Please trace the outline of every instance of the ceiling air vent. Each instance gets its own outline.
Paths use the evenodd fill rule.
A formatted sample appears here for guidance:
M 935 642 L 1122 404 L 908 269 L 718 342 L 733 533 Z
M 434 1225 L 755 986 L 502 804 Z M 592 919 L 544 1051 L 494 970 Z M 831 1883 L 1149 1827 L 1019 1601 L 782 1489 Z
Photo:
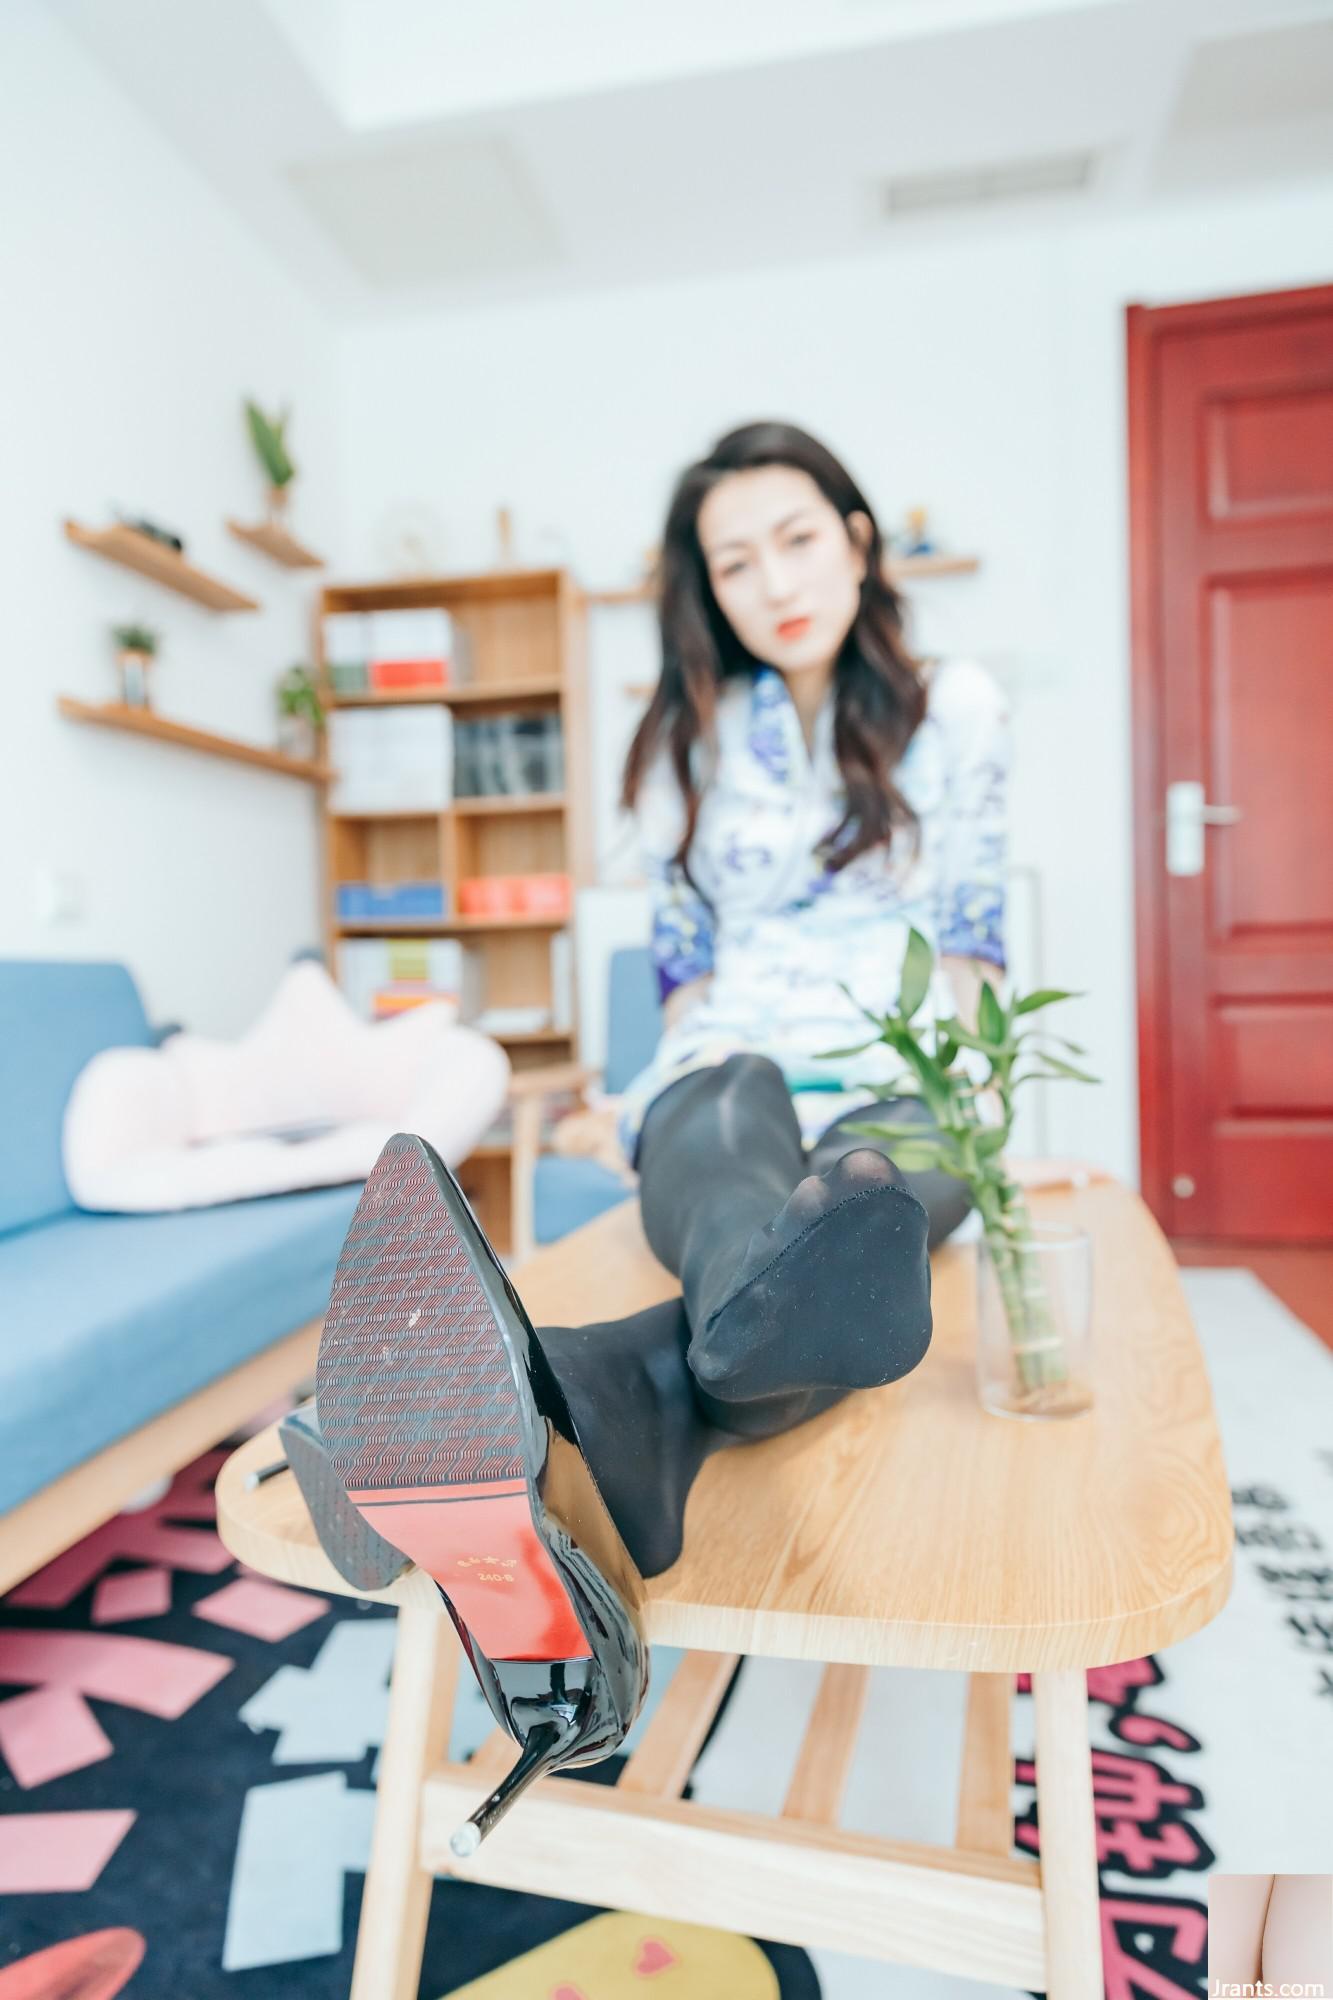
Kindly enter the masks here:
M 888 216 L 962 208 L 1038 195 L 1079 191 L 1091 185 L 1095 156 L 1092 152 L 1079 152 L 915 176 L 898 176 L 882 185 L 882 210 Z

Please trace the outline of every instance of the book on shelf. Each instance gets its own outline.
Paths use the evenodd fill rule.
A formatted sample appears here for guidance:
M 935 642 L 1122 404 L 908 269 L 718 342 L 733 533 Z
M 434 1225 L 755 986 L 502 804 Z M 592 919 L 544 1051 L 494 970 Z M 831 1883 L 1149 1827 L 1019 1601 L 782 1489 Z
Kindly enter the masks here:
M 439 998 L 454 1002 L 461 1019 L 477 1013 L 483 1001 L 483 970 L 472 951 L 458 940 L 397 937 L 390 939 L 341 939 L 337 946 L 337 977 L 342 992 L 357 1012 L 368 1018 L 402 1011 L 404 1004 Z M 388 1005 L 380 1004 L 380 996 L 388 996 Z
M 550 940 L 552 1009 L 551 1018 L 553 1028 L 563 1033 L 572 1031 L 574 1008 L 574 966 L 572 934 L 568 931 L 558 931 Z
M 556 793 L 564 789 L 563 733 L 560 716 L 548 713 L 504 715 L 491 718 L 464 719 L 455 724 L 455 793 L 460 798 Z
M 447 707 L 419 707 L 334 710 L 329 717 L 328 758 L 336 773 L 329 795 L 329 810 L 335 814 L 384 811 L 442 812 L 451 803 L 453 758 L 452 717 Z
M 323 620 L 324 658 L 330 683 L 336 693 L 408 691 L 456 684 L 470 677 L 470 659 L 465 634 L 443 607 L 424 607 L 326 613 Z
M 480 1031 L 496 1037 L 517 1036 L 540 1033 L 551 1026 L 551 1014 L 548 1008 L 537 1006 L 495 1006 L 483 1008 L 469 1023 Z

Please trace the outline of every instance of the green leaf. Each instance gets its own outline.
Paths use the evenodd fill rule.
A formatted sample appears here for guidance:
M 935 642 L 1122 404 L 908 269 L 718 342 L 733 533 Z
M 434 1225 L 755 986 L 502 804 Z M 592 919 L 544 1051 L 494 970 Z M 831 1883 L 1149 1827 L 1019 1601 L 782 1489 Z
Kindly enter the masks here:
M 961 1046 L 974 1049 L 993 1057 L 1003 1052 L 1003 1043 L 989 1041 L 979 1034 L 968 1029 L 955 1017 L 951 1017 L 942 1024 L 951 1039 Z
M 880 1044 L 882 1037 L 876 1037 L 858 1045 L 817 1052 L 812 1060 L 833 1060 L 853 1057 Z
M 893 1017 L 878 1014 L 867 1008 L 860 1002 L 845 982 L 838 980 L 837 985 L 854 1009 L 874 1025 L 881 1037 L 892 1024 Z
M 1042 1052 L 1035 1058 L 1046 1065 L 1046 1074 L 1053 1074 L 1088 1083 L 1098 1083 L 1099 1078 L 1052 1055 Z
M 1002 1125 L 983 1128 L 976 1136 L 975 1147 L 978 1157 L 985 1159 L 995 1156 L 1003 1150 L 1008 1135 L 1006 1127 Z
M 905 1172 L 922 1171 L 940 1166 L 944 1164 L 939 1146 L 922 1141 L 897 1143 L 892 1147 L 890 1156 L 894 1164 Z
M 936 1050 L 936 1059 L 946 1070 L 954 1061 L 958 1053 L 959 1045 L 955 1037 L 945 1034 L 938 1039 Z
M 1081 992 L 1068 991 L 1059 989 L 1037 989 L 1015 1001 L 1012 1007 L 1012 1015 L 1016 1017 L 1070 998 L 1083 997 Z
M 270 420 L 253 401 L 247 401 L 245 406 L 252 442 L 263 467 L 272 485 L 283 486 L 293 478 L 295 469 L 286 450 L 283 432 L 289 413 L 285 412 L 276 423 Z
M 841 1125 L 839 1129 L 889 1140 L 923 1140 L 923 1128 L 920 1124 L 898 1125 L 879 1123 L 849 1123 Z M 937 1143 L 932 1139 L 929 1143 Z
M 925 999 L 933 968 L 934 956 L 931 945 L 919 931 L 912 927 L 909 931 L 908 941 L 904 957 L 899 991 L 899 1013 L 904 1021 L 910 1021 Z
M 937 1062 L 918 1044 L 905 1042 L 901 1046 L 902 1055 L 915 1071 L 920 1080 L 922 1093 L 931 1109 L 940 1117 L 945 1112 L 950 1099 L 951 1085 Z
M 1084 1046 L 1064 1037 L 1043 1029 L 1032 1029 L 1016 1038 L 1019 1043 L 1030 1041 L 1039 1043 L 1048 1041 L 1053 1042 L 1076 1054 L 1086 1054 L 1087 1050 Z
M 983 978 L 978 1006 L 977 1031 L 984 1040 L 997 1046 L 1002 1045 L 1005 1037 L 1006 1023 L 1004 1010 L 989 980 Z

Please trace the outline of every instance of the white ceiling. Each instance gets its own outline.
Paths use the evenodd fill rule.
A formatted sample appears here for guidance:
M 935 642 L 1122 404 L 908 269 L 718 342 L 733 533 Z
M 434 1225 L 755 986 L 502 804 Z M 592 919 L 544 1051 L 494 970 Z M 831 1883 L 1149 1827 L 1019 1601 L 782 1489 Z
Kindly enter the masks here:
M 313 295 L 348 319 L 844 255 L 1050 219 L 1070 226 L 1090 215 L 1286 180 L 1333 176 L 1333 0 L 823 0 L 679 0 L 652 9 L 642 0 L 392 0 L 53 0 L 70 31 Z

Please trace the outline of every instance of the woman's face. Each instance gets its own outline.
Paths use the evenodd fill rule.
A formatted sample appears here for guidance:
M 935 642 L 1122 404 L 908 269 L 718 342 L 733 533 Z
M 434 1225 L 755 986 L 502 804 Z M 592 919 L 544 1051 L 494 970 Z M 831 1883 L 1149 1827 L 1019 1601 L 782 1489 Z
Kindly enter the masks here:
M 832 666 L 855 617 L 865 568 L 864 548 L 872 527 L 865 513 L 853 512 L 846 523 L 807 472 L 776 464 L 730 474 L 709 491 L 698 512 L 698 534 L 715 598 L 739 639 L 751 653 L 788 676 Z

